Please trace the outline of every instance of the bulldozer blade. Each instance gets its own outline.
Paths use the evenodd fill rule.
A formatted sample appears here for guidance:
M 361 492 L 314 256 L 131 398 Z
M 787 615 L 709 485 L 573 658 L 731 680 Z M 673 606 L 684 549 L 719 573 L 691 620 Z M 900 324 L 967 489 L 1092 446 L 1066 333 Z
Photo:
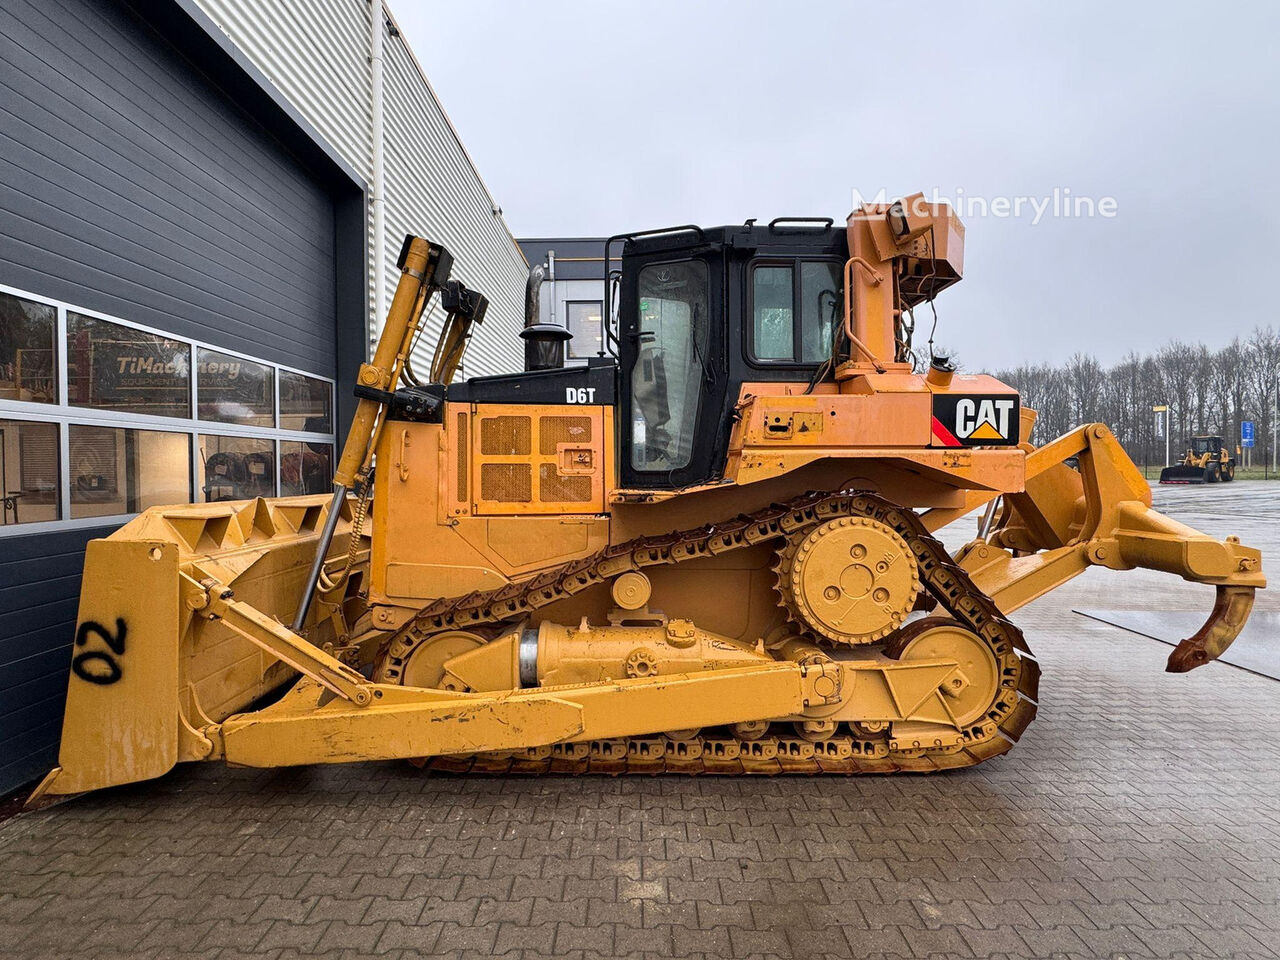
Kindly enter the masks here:
M 178 762 L 179 718 L 179 649 L 174 633 L 178 617 L 178 550 L 174 543 L 149 540 L 96 540 L 88 545 L 77 627 L 72 650 L 71 669 L 58 767 L 43 780 L 32 800 L 45 793 L 68 794 L 159 777 Z
M 1181 641 L 1169 656 L 1166 671 L 1172 673 L 1184 673 L 1218 658 L 1229 648 L 1243 628 L 1253 607 L 1255 591 L 1252 587 L 1229 586 L 1217 585 L 1214 607 L 1207 621 L 1194 635 Z
M 226 585 L 217 608 L 229 617 L 232 607 L 248 606 L 283 632 L 282 622 L 293 617 L 328 504 L 324 495 L 151 508 L 105 539 L 90 541 L 87 550 L 57 766 L 44 778 L 28 801 L 28 807 L 50 798 L 160 777 L 182 761 L 212 759 L 222 755 L 216 725 L 297 679 L 297 668 L 237 631 L 238 621 L 196 612 L 207 603 L 192 586 L 199 581 Z M 317 645 L 310 660 L 329 660 L 318 647 L 333 640 L 332 620 L 339 597 L 318 600 L 307 622 L 308 640 Z M 350 536 L 349 511 L 344 507 L 332 555 L 345 556 Z M 359 684 L 342 682 L 338 688 L 358 691 Z
M 1159 484 L 1202 484 L 1207 483 L 1207 469 L 1200 467 L 1181 465 L 1176 465 L 1162 469 L 1159 480 Z

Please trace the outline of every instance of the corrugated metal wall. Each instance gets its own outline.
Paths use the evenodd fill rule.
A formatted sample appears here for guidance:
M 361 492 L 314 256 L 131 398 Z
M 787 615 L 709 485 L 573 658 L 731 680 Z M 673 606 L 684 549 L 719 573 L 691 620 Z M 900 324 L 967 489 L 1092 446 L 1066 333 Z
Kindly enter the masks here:
M 484 325 L 475 335 L 464 371 L 468 376 L 519 370 L 522 350 L 516 334 L 522 323 L 525 260 L 472 163 L 399 29 L 387 31 L 384 42 L 384 146 L 385 272 L 388 304 L 398 275 L 394 265 L 404 233 L 412 231 L 444 243 L 456 257 L 455 276 L 484 293 L 492 302 Z M 358 173 L 369 180 L 372 170 L 368 0 L 197 0 L 211 18 Z M 425 369 L 442 317 L 436 312 L 420 342 L 418 369 Z
M 386 234 L 393 258 L 405 233 L 415 233 L 440 240 L 455 256 L 455 276 L 491 299 L 489 311 L 468 352 L 464 371 L 468 376 L 518 371 L 522 362 L 522 342 L 515 336 L 522 325 L 526 263 L 442 109 L 402 36 L 385 39 L 385 98 Z M 437 316 L 423 339 L 426 354 L 433 348 L 441 316 Z M 387 268 L 388 303 L 397 278 L 395 269 Z

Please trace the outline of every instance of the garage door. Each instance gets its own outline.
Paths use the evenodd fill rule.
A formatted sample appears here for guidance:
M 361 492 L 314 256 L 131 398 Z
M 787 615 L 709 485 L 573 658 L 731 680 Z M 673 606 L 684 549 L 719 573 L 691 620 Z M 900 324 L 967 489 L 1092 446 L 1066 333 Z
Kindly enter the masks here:
M 204 75 L 131 7 L 106 0 L 7 0 L 0 8 L 0 285 L 327 378 L 335 373 L 334 196 L 274 136 Z M 74 526 L 34 535 L 0 535 L 0 794 L 47 770 L 56 757 L 84 543 L 112 529 Z M 0 418 L 21 419 L 11 406 Z M 34 508 L 21 500 L 26 519 Z
M 125 6 L 88 0 L 9 0 L 0 9 L 0 215 L 3 219 L 0 270 L 2 282 L 179 334 L 331 376 L 334 363 L 334 216 L 332 199 L 271 136 L 193 68 Z

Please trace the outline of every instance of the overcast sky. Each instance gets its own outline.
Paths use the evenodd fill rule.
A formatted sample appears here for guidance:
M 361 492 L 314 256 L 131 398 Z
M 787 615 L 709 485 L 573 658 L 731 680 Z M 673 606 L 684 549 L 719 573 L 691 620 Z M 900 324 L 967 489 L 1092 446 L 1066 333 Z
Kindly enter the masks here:
M 968 368 L 991 368 L 1089 350 L 1108 363 L 1176 337 L 1219 345 L 1277 317 L 1269 294 L 1280 252 L 1280 55 L 1280 4 L 1149 3 L 996 4 L 732 2 L 522 3 L 392 0 L 392 8 L 515 236 L 595 236 L 689 222 L 710 225 L 786 215 L 832 216 L 843 223 L 854 192 L 1026 199 L 1021 218 L 966 215 L 965 281 L 939 296 L 939 341 L 956 348 Z M 1113 217 L 1035 217 L 1029 203 L 1055 194 L 1115 202 Z

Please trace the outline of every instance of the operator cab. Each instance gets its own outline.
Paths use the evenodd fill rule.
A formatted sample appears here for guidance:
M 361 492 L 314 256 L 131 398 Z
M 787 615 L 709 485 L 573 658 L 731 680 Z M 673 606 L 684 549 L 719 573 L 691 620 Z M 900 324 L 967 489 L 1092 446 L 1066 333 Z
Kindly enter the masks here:
M 585 366 L 563 367 L 563 328 L 526 324 L 526 371 L 445 384 L 432 383 L 398 391 L 388 405 L 392 419 L 439 421 L 444 401 L 480 404 L 521 404 L 611 406 L 615 408 L 620 488 L 667 491 L 722 479 L 738 400 L 745 383 L 783 382 L 807 385 L 816 381 L 833 352 L 833 338 L 841 328 L 844 299 L 840 278 L 849 255 L 846 229 L 826 219 L 796 219 L 709 228 L 689 226 L 615 236 L 606 243 L 605 260 L 620 245 L 621 267 L 606 279 L 607 355 L 591 358 Z
M 832 342 L 844 304 L 840 278 L 848 253 L 846 232 L 828 220 L 790 220 L 703 229 L 691 226 L 611 238 L 606 247 L 622 243 L 622 270 L 611 277 L 606 294 L 606 314 L 616 320 L 619 381 L 620 480 L 623 488 L 674 489 L 721 479 L 741 386 L 747 382 L 778 381 L 809 384 L 832 354 Z

